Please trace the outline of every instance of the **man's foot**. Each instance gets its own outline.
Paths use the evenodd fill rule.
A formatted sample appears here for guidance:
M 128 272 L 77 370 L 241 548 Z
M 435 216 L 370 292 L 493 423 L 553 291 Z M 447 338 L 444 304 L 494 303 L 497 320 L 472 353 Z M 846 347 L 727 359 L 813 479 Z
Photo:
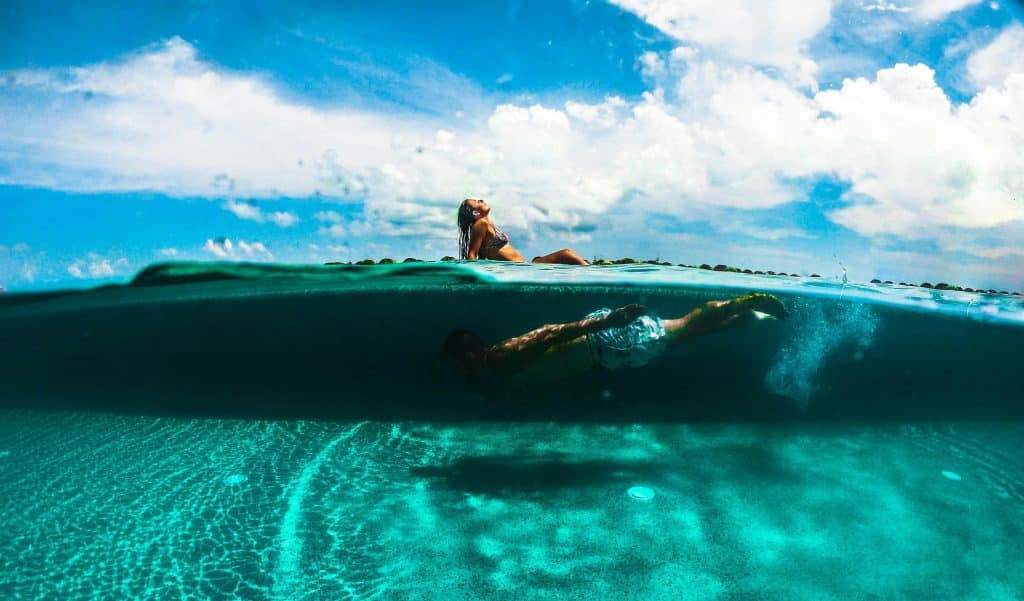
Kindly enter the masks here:
M 780 300 L 772 294 L 757 292 L 725 301 L 710 301 L 705 304 L 705 311 L 714 316 L 712 319 L 722 328 L 737 325 L 751 321 L 769 318 L 784 319 L 788 318 L 788 312 Z
M 757 292 L 733 299 L 727 303 L 731 303 L 750 311 L 759 319 L 763 319 L 767 317 L 779 319 L 786 319 L 788 316 L 788 311 L 780 300 L 772 294 Z

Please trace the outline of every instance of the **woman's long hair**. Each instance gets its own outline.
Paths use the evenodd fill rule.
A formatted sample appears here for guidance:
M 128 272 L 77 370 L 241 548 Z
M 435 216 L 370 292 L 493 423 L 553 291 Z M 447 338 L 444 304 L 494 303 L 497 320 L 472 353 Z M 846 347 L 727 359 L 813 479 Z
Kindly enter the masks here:
M 470 199 L 465 199 L 459 207 L 457 220 L 459 231 L 459 258 L 463 260 L 468 259 L 468 253 L 469 249 L 471 228 L 475 220 L 473 216 L 471 207 L 467 204 Z

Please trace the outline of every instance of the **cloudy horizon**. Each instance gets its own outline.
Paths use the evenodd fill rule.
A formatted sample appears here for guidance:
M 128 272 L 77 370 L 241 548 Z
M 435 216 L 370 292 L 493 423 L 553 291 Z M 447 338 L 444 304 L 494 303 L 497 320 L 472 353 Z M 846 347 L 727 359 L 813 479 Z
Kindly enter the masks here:
M 974 287 L 1024 289 L 1024 14 L 1019 3 L 966 0 L 846 1 L 573 0 L 560 3 L 449 4 L 409 9 L 398 3 L 344 7 L 283 3 L 243 12 L 224 4 L 146 12 L 100 3 L 56 16 L 27 3 L 6 5 L 0 58 L 0 287 L 25 290 L 123 280 L 152 262 L 170 260 L 344 261 L 383 256 L 433 258 L 456 254 L 455 208 L 466 195 L 487 198 L 496 219 L 528 257 L 571 245 L 587 258 L 624 256 L 836 275 L 846 268 L 853 280 L 947 281 Z

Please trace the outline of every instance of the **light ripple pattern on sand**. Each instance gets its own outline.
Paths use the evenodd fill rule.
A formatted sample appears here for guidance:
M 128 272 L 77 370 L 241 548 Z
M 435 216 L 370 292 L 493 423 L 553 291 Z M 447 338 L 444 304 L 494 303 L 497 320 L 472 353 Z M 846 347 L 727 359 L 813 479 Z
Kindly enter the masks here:
M 759 424 L 746 425 L 487 423 L 349 423 L 160 418 L 76 413 L 0 412 L 0 448 L 12 451 L 0 464 L 0 599 L 142 598 L 147 599 L 732 599 L 1017 599 L 1024 588 L 1024 464 L 1016 451 L 1024 439 L 1024 423 L 972 422 L 883 425 Z M 640 504 L 622 493 L 640 481 L 658 494 Z M 940 477 L 943 469 L 963 475 L 959 483 Z M 246 481 L 227 486 L 225 477 L 245 475 Z
M 317 474 L 321 465 L 339 443 L 351 440 L 366 422 L 355 425 L 332 440 L 311 460 L 307 463 L 295 481 L 289 485 L 287 496 L 287 509 L 281 523 L 278 545 L 280 552 L 274 587 L 275 595 L 280 599 L 304 598 L 308 593 L 299 589 L 301 581 L 301 562 L 303 541 L 299 532 L 299 523 L 302 518 L 302 502 L 310 487 L 312 480 Z

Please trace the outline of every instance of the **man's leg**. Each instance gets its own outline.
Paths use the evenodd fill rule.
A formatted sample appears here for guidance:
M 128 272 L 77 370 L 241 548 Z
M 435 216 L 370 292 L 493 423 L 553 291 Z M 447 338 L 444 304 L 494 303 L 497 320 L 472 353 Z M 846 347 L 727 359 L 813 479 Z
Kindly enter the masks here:
M 724 301 L 709 301 L 680 318 L 663 320 L 667 339 L 672 344 L 691 338 L 716 332 L 756 317 L 756 312 L 780 319 L 785 319 L 789 315 L 783 304 L 775 296 L 764 293 L 754 293 Z

